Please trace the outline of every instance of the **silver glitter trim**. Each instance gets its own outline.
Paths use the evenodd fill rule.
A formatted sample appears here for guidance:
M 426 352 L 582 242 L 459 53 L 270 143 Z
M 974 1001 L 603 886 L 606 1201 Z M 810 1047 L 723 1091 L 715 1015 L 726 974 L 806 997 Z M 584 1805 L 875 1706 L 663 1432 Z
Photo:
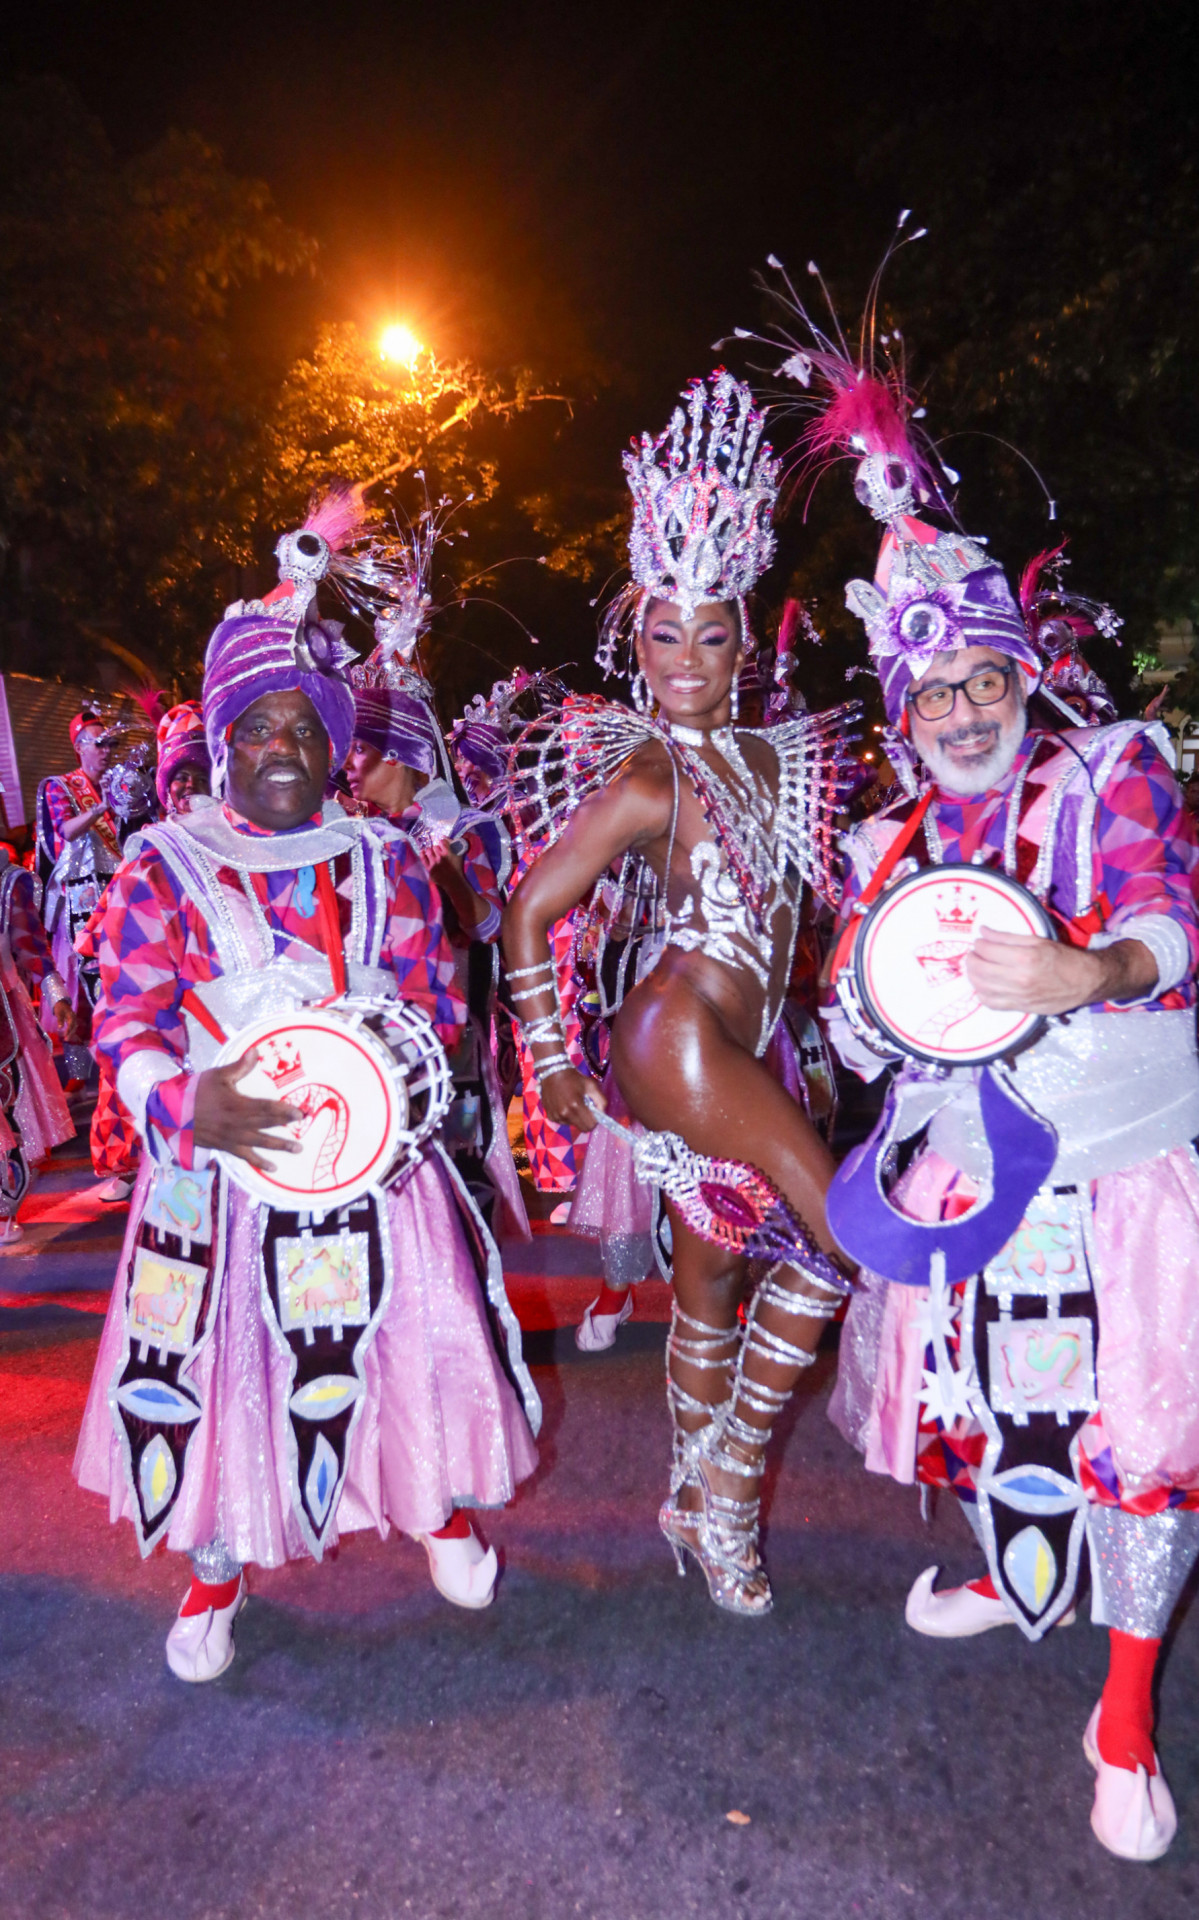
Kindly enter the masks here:
M 1149 913 L 1131 917 L 1090 940 L 1091 949 L 1105 947 L 1126 939 L 1139 941 L 1147 947 L 1153 956 L 1157 971 L 1155 980 L 1147 991 L 1138 998 L 1120 1002 L 1123 1007 L 1130 1008 L 1149 1004 L 1188 978 L 1192 971 L 1189 944 L 1183 929 L 1166 915 Z
M 648 1276 L 654 1260 L 652 1237 L 650 1233 L 609 1233 L 601 1228 L 599 1236 L 600 1255 L 605 1284 L 613 1288 L 620 1289 L 639 1283 Z
M 1173 1510 L 1146 1517 L 1105 1506 L 1091 1507 L 1088 1525 L 1093 1580 L 1099 1589 L 1105 1624 L 1139 1638 L 1162 1638 L 1191 1569 L 1199 1555 L 1199 1512 Z
M 195 1578 L 206 1585 L 217 1585 L 226 1583 L 238 1577 L 241 1570 L 241 1564 L 232 1554 L 222 1539 L 218 1536 L 205 1547 L 191 1550 L 189 1556 Z
M 1047 901 L 1053 882 L 1054 855 L 1058 845 L 1058 830 L 1060 814 L 1068 791 L 1073 782 L 1075 769 L 1071 762 L 1062 772 L 1053 786 L 1047 809 L 1046 825 L 1036 863 L 1028 883 L 1030 889 L 1039 900 Z M 1089 898 L 1077 911 L 1083 911 L 1090 903 Z M 1080 883 L 1076 881 L 1076 895 L 1080 888 Z

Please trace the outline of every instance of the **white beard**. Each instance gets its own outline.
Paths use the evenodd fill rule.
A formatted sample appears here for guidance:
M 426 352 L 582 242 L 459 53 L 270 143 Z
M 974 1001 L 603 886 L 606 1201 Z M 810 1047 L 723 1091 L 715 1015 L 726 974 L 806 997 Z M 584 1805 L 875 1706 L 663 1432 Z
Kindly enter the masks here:
M 974 797 L 999 784 L 1010 770 L 1026 730 L 1026 717 L 1023 708 L 1000 727 L 994 746 L 981 758 L 966 767 L 951 757 L 944 743 L 944 735 L 924 749 L 921 756 L 939 786 L 958 797 Z M 969 730 L 963 728 L 948 730 L 956 738 Z M 976 719 L 971 726 L 977 728 L 980 723 Z

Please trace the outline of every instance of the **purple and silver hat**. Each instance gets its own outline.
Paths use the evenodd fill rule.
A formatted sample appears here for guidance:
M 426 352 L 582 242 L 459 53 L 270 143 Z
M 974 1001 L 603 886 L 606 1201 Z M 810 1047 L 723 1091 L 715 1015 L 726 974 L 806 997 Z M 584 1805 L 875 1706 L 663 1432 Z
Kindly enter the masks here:
M 507 770 L 509 747 L 508 734 L 493 722 L 463 718 L 456 722 L 449 735 L 451 747 L 463 760 L 493 780 L 501 778 Z
M 359 687 L 354 698 L 353 738 L 373 747 L 386 758 L 435 778 L 441 769 L 440 738 L 435 720 L 427 705 L 416 697 L 385 687 Z
M 895 327 L 880 333 L 876 325 L 881 275 L 896 252 L 926 232 L 904 233 L 910 212 L 904 211 L 871 287 L 855 356 L 816 265 L 808 264 L 834 316 L 831 331 L 815 321 L 779 260 L 769 257 L 782 285 L 775 293 L 787 322 L 773 326 L 767 339 L 738 329 L 739 336 L 786 349 L 777 372 L 802 390 L 789 406 L 807 419 L 790 466 L 795 487 L 809 490 L 832 463 L 847 457 L 854 461 L 854 495 L 886 529 L 873 581 L 849 581 L 846 602 L 865 624 L 871 657 L 881 682 L 887 715 L 894 726 L 903 722 L 907 689 L 928 670 L 936 655 L 985 645 L 1017 662 L 1029 691 L 1040 679 L 1041 661 L 1029 641 L 1021 611 L 1000 565 L 986 550 L 986 542 L 928 525 L 918 514 L 921 507 L 953 517 L 952 497 L 959 480 L 921 424 L 925 412 L 908 388 L 903 337 Z
M 354 698 L 343 669 L 357 655 L 342 641 L 339 623 L 299 620 L 287 596 L 278 602 L 237 604 L 213 631 L 206 653 L 202 697 L 204 726 L 213 762 L 213 789 L 219 791 L 224 785 L 228 730 L 255 700 L 271 692 L 299 691 L 306 694 L 330 738 L 332 770 L 342 765 L 354 734 Z
M 1043 665 L 1030 642 L 1023 616 L 1002 568 L 979 543 L 957 533 L 939 531 L 911 515 L 897 516 L 884 537 L 873 583 L 855 580 L 847 586 L 846 603 L 865 623 L 871 656 L 880 679 L 888 718 L 895 725 L 902 720 L 908 687 L 927 672 L 937 654 L 984 646 L 1010 657 L 1020 666 L 1028 692 L 1037 685 Z
M 163 715 L 158 724 L 157 733 L 158 758 L 155 776 L 158 798 L 164 809 L 168 806 L 170 781 L 181 767 L 191 765 L 202 770 L 207 779 L 211 774 L 211 760 L 200 705 L 193 700 L 175 706 Z

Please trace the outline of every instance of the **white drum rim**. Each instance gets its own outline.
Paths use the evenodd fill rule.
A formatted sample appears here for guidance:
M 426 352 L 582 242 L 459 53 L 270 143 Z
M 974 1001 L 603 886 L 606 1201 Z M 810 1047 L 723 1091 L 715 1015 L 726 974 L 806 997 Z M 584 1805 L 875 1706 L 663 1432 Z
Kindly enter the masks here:
M 868 976 L 871 945 L 888 914 L 902 897 L 948 880 L 990 887 L 1017 903 L 1033 923 L 1033 930 L 1049 938 L 1055 938 L 1053 921 L 1045 908 L 1025 886 L 1000 870 L 964 862 L 952 862 L 921 868 L 884 892 L 864 917 L 851 960 L 853 980 L 865 1016 L 887 1040 L 906 1055 L 940 1066 L 978 1067 L 1025 1049 L 1046 1027 L 1044 1015 L 1013 1012 L 1014 1026 L 1000 1041 L 969 1049 L 958 1050 L 923 1047 L 898 1030 L 869 991 Z
M 384 1043 L 355 1015 L 339 1015 L 331 1009 L 311 1008 L 286 1009 L 277 1014 L 262 1016 L 224 1041 L 212 1065 L 224 1066 L 242 1058 L 247 1051 L 269 1036 L 312 1027 L 343 1040 L 354 1039 L 377 1072 L 387 1095 L 389 1120 L 383 1142 L 362 1174 L 331 1189 L 290 1188 L 263 1174 L 244 1159 L 225 1150 L 215 1150 L 215 1156 L 237 1186 L 280 1212 L 327 1213 L 353 1204 L 365 1194 L 383 1186 L 403 1143 L 407 1113 L 401 1111 L 397 1094 L 395 1064 Z

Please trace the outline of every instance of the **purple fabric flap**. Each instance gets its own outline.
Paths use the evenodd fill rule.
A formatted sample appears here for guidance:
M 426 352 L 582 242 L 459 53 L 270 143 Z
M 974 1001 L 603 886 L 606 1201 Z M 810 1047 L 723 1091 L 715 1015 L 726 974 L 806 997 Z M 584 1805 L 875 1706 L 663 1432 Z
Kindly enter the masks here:
M 869 1139 L 849 1155 L 834 1177 L 827 1199 L 827 1221 L 841 1248 L 856 1261 L 888 1279 L 906 1285 L 925 1285 L 929 1282 L 931 1256 L 939 1250 L 945 1257 L 945 1278 L 951 1285 L 984 1268 L 1020 1224 L 1030 1200 L 1048 1178 L 1057 1153 L 1057 1132 L 987 1069 L 980 1076 L 980 1108 L 992 1164 L 992 1196 L 956 1220 L 925 1223 L 911 1219 L 893 1206 L 882 1191 L 881 1174 L 895 1114 L 894 1091 L 889 1094 L 882 1118 Z

